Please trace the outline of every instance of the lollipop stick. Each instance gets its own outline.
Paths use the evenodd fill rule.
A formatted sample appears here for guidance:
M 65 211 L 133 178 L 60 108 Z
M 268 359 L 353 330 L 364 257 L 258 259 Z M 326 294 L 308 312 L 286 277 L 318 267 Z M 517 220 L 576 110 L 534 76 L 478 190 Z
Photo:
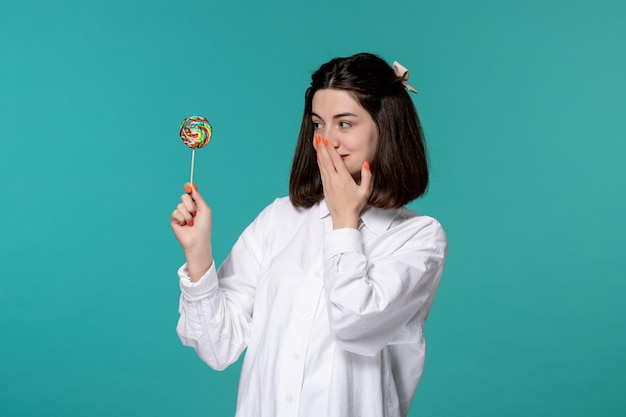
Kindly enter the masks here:
M 190 180 L 190 184 L 193 184 L 194 167 L 195 159 L 195 148 L 193 148 L 192 151 L 191 169 Z

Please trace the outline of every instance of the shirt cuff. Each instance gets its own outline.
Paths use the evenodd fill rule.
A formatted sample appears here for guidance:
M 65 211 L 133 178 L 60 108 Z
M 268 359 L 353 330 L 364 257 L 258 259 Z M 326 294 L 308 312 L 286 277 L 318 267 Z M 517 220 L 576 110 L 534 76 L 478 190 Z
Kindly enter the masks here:
M 197 300 L 206 297 L 218 288 L 218 279 L 215 267 L 215 263 L 214 261 L 208 271 L 196 282 L 192 282 L 188 274 L 187 265 L 186 263 L 181 266 L 178 271 L 181 292 L 186 299 L 191 300 Z
M 363 253 L 363 245 L 361 235 L 357 229 L 349 228 L 343 228 L 330 231 L 324 234 L 323 241 L 323 257 L 324 261 L 328 260 L 337 255 L 350 252 Z

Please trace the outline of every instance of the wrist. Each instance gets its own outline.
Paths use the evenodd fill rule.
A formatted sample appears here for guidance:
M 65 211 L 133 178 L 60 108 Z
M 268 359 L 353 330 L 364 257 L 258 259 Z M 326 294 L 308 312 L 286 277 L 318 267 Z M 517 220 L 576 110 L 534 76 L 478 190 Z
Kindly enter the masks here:
M 204 248 L 206 249 L 185 250 L 185 255 L 188 275 L 192 282 L 196 282 L 210 269 L 213 264 L 212 252 L 212 248 Z
M 350 217 L 345 217 L 337 218 L 333 217 L 333 229 L 350 228 L 357 229 L 358 227 L 358 216 L 348 216 Z

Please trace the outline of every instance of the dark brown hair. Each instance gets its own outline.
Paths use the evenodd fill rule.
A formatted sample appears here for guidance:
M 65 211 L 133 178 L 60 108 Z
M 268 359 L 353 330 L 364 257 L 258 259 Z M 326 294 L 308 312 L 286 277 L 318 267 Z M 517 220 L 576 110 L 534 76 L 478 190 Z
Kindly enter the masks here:
M 370 114 L 378 129 L 378 142 L 375 155 L 370 164 L 373 176 L 372 193 L 368 201 L 369 205 L 380 208 L 399 208 L 424 194 L 428 185 L 428 168 L 423 131 L 415 108 L 401 80 L 387 63 L 376 55 L 365 53 L 361 53 L 345 58 L 336 58 L 322 65 L 312 76 L 311 86 L 306 90 L 303 118 L 291 170 L 289 193 L 292 204 L 297 207 L 310 207 L 323 199 L 323 188 L 312 140 L 314 133 L 312 118 L 312 102 L 315 92 L 321 89 L 338 89 L 348 91 L 362 107 Z

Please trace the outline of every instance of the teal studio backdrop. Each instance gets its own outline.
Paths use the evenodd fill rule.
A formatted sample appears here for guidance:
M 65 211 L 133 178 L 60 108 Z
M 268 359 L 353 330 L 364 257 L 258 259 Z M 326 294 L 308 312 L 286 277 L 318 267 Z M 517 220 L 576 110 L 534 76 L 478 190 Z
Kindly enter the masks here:
M 449 260 L 426 329 L 429 350 L 425 372 L 409 415 L 415 416 L 626 416 L 626 322 L 625 189 L 626 3 L 622 1 L 349 1 L 158 1 L 1 1 L 0 8 L 0 416 L 233 416 L 240 365 L 219 373 L 204 366 L 191 349 L 182 347 L 175 333 L 179 293 L 176 272 L 184 257 L 169 228 L 169 218 L 188 179 L 191 153 L 178 139 L 178 124 L 189 114 L 205 114 L 215 127 L 212 142 L 196 154 L 196 182 L 214 208 L 216 260 L 221 262 L 244 227 L 275 197 L 286 195 L 291 158 L 300 122 L 304 92 L 313 71 L 330 58 L 368 50 L 407 66 L 419 95 L 413 96 L 424 125 L 433 168 L 430 194 L 410 206 L 443 222 L 450 241 Z

